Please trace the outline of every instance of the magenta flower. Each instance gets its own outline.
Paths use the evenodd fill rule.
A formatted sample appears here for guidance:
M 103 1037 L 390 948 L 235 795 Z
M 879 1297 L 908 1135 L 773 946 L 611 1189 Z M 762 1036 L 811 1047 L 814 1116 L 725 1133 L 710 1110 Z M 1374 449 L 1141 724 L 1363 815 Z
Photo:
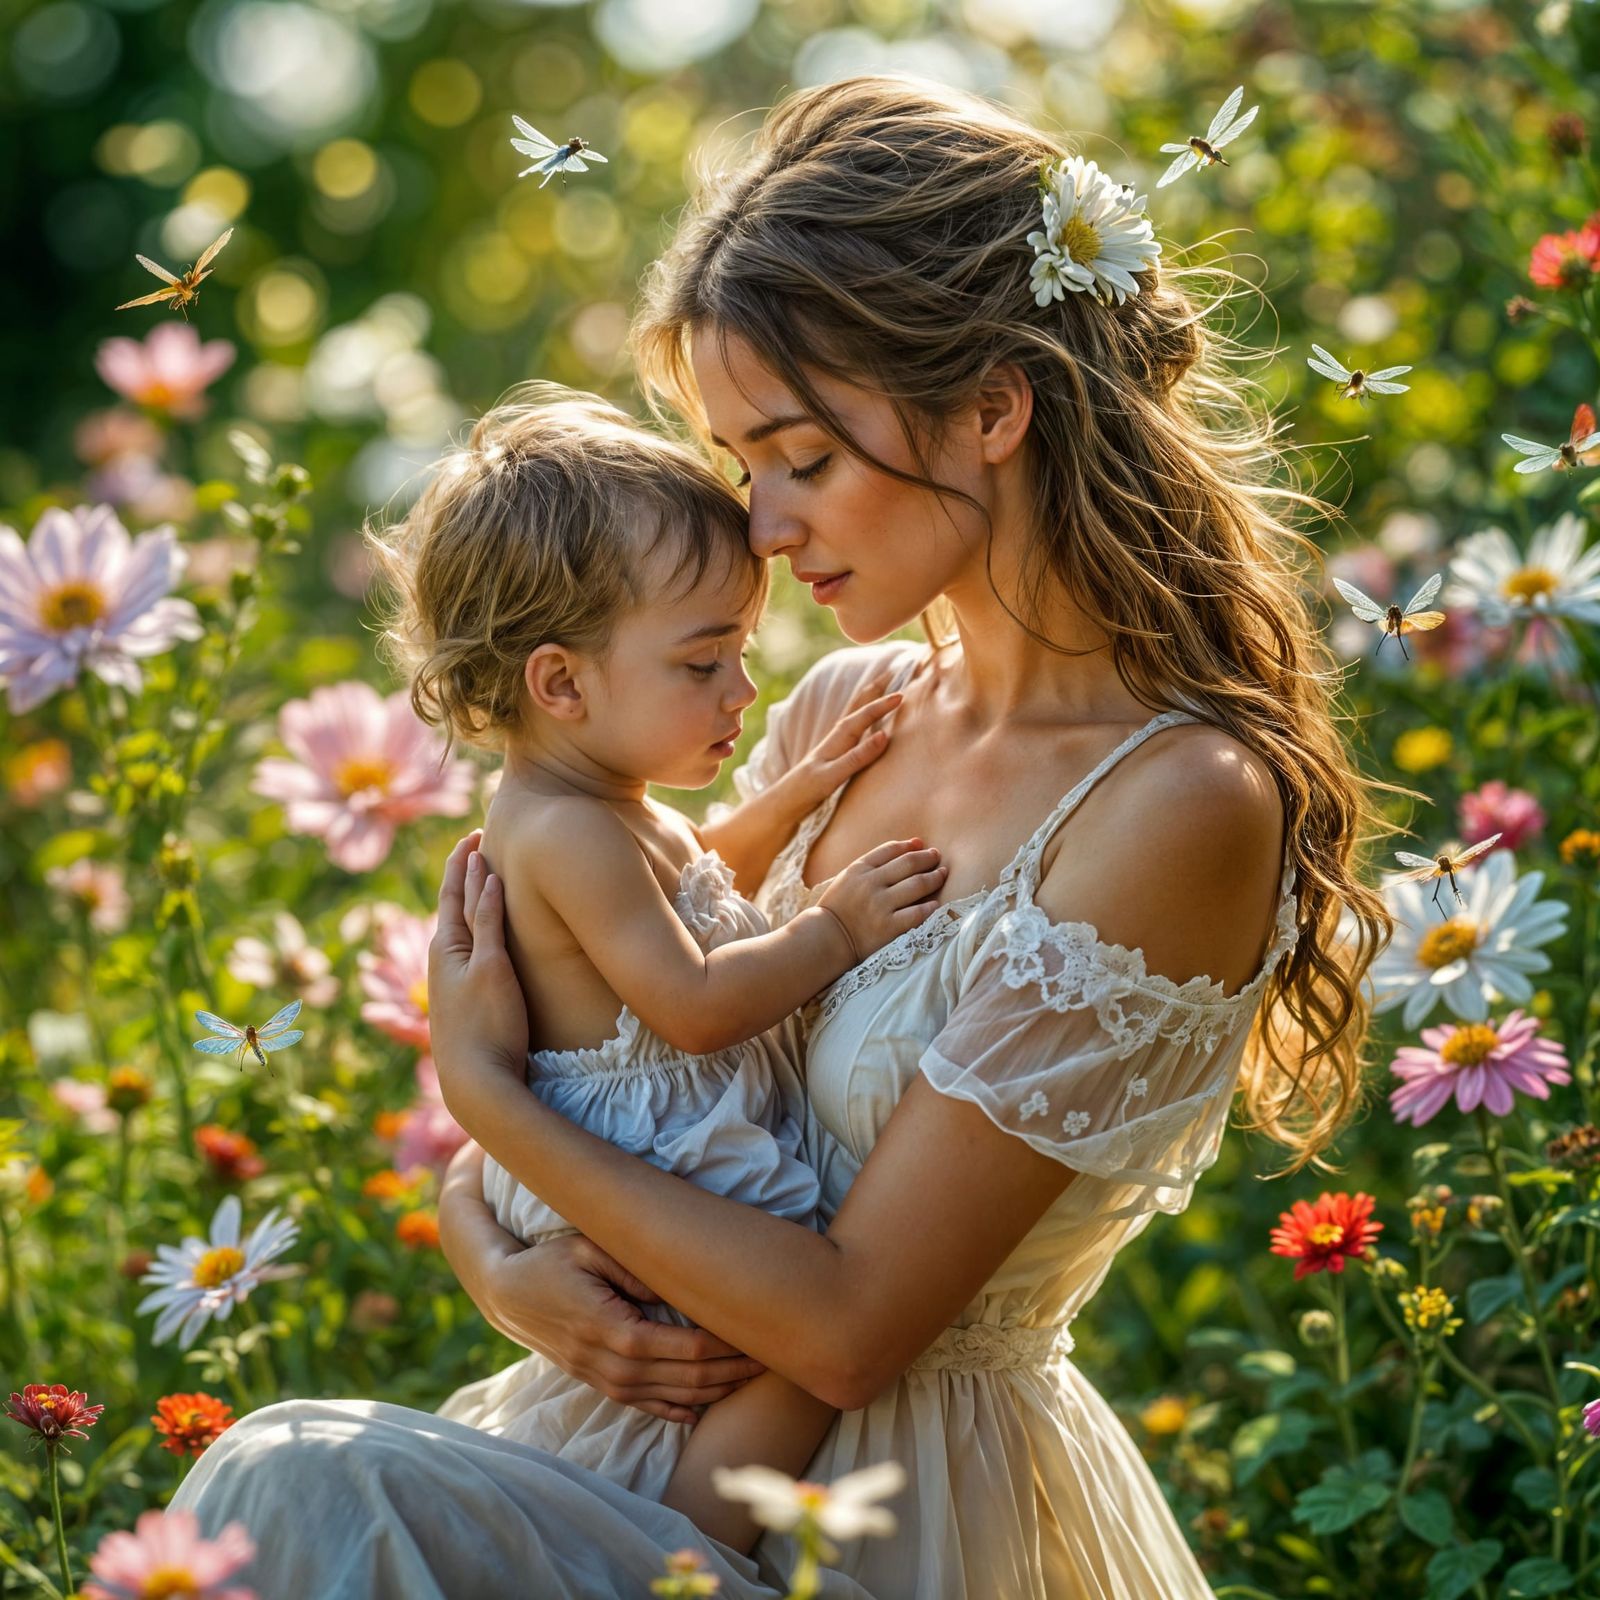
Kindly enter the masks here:
M 340 983 L 331 974 L 331 960 L 324 951 L 310 946 L 300 922 L 287 912 L 276 913 L 273 943 L 248 935 L 237 939 L 227 958 L 228 972 L 240 982 L 258 989 L 292 992 L 313 1008 L 324 1008 L 337 998 Z
M 1462 844 L 1474 844 L 1496 833 L 1502 836 L 1495 848 L 1515 851 L 1540 834 L 1546 823 L 1545 814 L 1533 795 L 1521 789 L 1510 789 L 1498 778 L 1486 782 L 1477 790 L 1463 796 L 1459 804 L 1458 823 L 1462 833 Z
M 279 736 L 295 759 L 268 758 L 257 765 L 253 786 L 256 793 L 285 803 L 290 830 L 326 839 L 329 858 L 347 872 L 366 872 L 378 866 L 389 853 L 397 826 L 425 815 L 462 816 L 470 807 L 474 772 L 469 761 L 445 759 L 445 741 L 417 717 L 404 690 L 384 699 L 366 683 L 353 681 L 314 690 L 308 699 L 287 702 L 279 716 Z
M 42 512 L 26 546 L 12 528 L 0 526 L 0 678 L 7 682 L 9 708 L 15 713 L 27 711 L 74 682 L 85 667 L 103 680 L 137 694 L 143 682 L 135 659 L 165 653 L 181 639 L 198 639 L 204 631 L 190 602 L 167 597 L 183 569 L 184 557 L 171 527 L 148 531 L 132 541 L 111 508 L 103 505 L 69 511 L 52 507 Z
M 76 904 L 86 913 L 90 926 L 97 931 L 110 934 L 122 931 L 128 923 L 131 905 L 121 868 L 114 864 L 84 857 L 66 866 L 47 869 L 46 883 L 66 900 Z
M 1586 1404 L 1582 1414 L 1583 1425 L 1590 1434 L 1600 1437 L 1600 1398 Z
M 403 1174 L 419 1167 L 429 1168 L 441 1176 L 455 1153 L 470 1136 L 453 1118 L 444 1104 L 436 1067 L 430 1055 L 418 1059 L 415 1069 L 419 1098 L 404 1114 L 404 1122 L 396 1142 L 393 1157 L 393 1166 Z
M 145 1600 L 149 1597 L 183 1596 L 185 1600 L 256 1600 L 255 1590 L 229 1583 L 255 1556 L 256 1546 L 241 1522 L 228 1523 L 213 1541 L 201 1537 L 196 1514 L 185 1510 L 168 1511 L 150 1510 L 139 1515 L 134 1533 L 118 1531 L 105 1535 L 89 1564 L 94 1577 L 82 1589 L 87 1600 Z
M 1438 1026 L 1421 1031 L 1425 1048 L 1409 1046 L 1399 1050 L 1391 1070 L 1404 1081 L 1389 1096 L 1395 1120 L 1421 1127 L 1454 1098 L 1461 1112 L 1471 1112 L 1480 1105 L 1496 1116 L 1508 1115 L 1513 1106 L 1513 1090 L 1548 1100 L 1550 1085 L 1570 1082 L 1565 1053 L 1558 1042 L 1540 1036 L 1541 1022 L 1517 1009 L 1500 1021 Z
M 234 364 L 236 348 L 226 340 L 202 342 L 193 325 L 165 322 L 157 324 L 142 343 L 126 336 L 103 340 L 95 357 L 96 370 L 109 387 L 138 404 L 173 417 L 193 418 L 205 410 L 204 390 Z
M 368 998 L 361 1008 L 361 1018 L 399 1042 L 427 1049 L 431 1044 L 428 1011 L 428 949 L 437 921 L 436 914 L 423 918 L 396 909 L 379 920 L 376 937 L 377 953 L 363 952 L 358 959 L 361 987 Z

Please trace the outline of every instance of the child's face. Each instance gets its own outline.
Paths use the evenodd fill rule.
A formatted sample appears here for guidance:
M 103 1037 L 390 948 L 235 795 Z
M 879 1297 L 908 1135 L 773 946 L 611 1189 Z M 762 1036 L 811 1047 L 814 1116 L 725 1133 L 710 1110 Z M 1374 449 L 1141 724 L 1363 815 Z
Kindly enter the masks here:
M 589 703 L 582 742 L 591 756 L 626 776 L 672 788 L 697 789 L 713 782 L 742 730 L 742 712 L 756 699 L 757 689 L 744 667 L 743 650 L 759 618 L 760 606 L 742 574 L 729 570 L 730 563 L 714 562 L 694 589 L 683 594 L 682 583 L 626 614 L 615 628 L 607 655 L 589 675 Z

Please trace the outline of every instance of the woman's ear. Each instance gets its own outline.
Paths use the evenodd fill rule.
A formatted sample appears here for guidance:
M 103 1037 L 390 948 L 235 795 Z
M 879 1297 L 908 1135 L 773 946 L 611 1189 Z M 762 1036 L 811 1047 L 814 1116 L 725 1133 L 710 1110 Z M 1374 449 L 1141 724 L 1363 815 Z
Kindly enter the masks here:
M 980 447 L 986 463 L 997 465 L 1010 459 L 1021 446 L 1031 421 L 1033 393 L 1031 384 L 1019 365 L 1013 362 L 997 362 L 986 374 L 979 388 L 976 405 Z
M 578 679 L 579 661 L 566 647 L 548 642 L 539 646 L 530 654 L 525 664 L 524 682 L 534 709 L 563 721 L 579 721 L 587 711 L 583 691 Z

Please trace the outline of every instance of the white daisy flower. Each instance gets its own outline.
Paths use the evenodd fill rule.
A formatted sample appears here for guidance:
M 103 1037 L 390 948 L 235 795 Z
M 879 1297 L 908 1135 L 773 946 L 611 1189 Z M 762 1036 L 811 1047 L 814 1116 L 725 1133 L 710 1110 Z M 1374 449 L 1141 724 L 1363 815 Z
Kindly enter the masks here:
M 280 1217 L 276 1209 L 267 1214 L 244 1243 L 240 1243 L 241 1203 L 233 1194 L 220 1203 L 211 1223 L 209 1241 L 189 1236 L 180 1247 L 158 1246 L 156 1265 L 139 1281 L 160 1286 L 140 1303 L 136 1311 L 161 1310 L 151 1341 L 159 1345 L 177 1331 L 180 1350 L 189 1348 L 209 1320 L 224 1318 L 263 1282 L 292 1275 L 296 1269 L 267 1265 L 292 1245 L 298 1237 L 298 1224 Z
M 1142 214 L 1147 196 L 1135 196 L 1130 186 L 1118 185 L 1092 161 L 1074 155 L 1057 164 L 1042 202 L 1043 228 L 1026 236 L 1037 256 L 1029 284 L 1039 307 L 1064 298 L 1066 290 L 1092 292 L 1103 301 L 1121 303 L 1141 290 L 1134 273 L 1153 267 L 1162 252 L 1149 219 Z
M 1539 616 L 1565 618 L 1600 625 L 1600 542 L 1584 550 L 1584 520 L 1568 511 L 1534 534 L 1525 559 L 1505 531 L 1495 526 L 1469 536 L 1459 547 L 1448 569 L 1452 584 L 1444 600 L 1476 611 L 1487 625 L 1501 626 Z
M 1430 1016 L 1440 1000 L 1453 1015 L 1470 1022 L 1486 1021 L 1491 1007 L 1501 1001 L 1527 1003 L 1535 992 L 1526 975 L 1549 970 L 1552 961 L 1538 949 L 1563 935 L 1569 908 L 1559 901 L 1537 899 L 1544 873 L 1534 870 L 1518 877 L 1512 852 L 1494 851 L 1461 879 L 1464 904 L 1444 922 L 1430 906 L 1431 885 L 1419 882 L 1396 883 L 1386 887 L 1383 894 L 1397 923 L 1392 941 L 1373 963 L 1366 981 L 1374 997 L 1373 1012 L 1378 1014 L 1403 1006 L 1402 1022 L 1414 1029 Z
M 867 1535 L 891 1536 L 897 1529 L 893 1513 L 873 1503 L 902 1490 L 907 1476 L 898 1462 L 890 1461 L 846 1474 L 828 1485 L 797 1481 L 774 1469 L 754 1465 L 739 1469 L 713 1468 L 713 1487 L 722 1498 L 749 1504 L 751 1518 L 762 1526 L 786 1533 L 807 1524 L 826 1538 L 852 1539 Z M 823 1559 L 833 1559 L 833 1554 L 824 1550 Z

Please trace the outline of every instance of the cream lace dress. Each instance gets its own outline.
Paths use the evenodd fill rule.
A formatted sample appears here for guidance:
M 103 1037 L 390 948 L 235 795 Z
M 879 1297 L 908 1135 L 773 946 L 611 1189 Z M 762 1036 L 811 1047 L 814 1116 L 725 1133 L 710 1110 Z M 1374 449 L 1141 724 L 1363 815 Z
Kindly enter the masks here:
M 818 1178 L 803 1158 L 798 1075 L 804 1043 L 795 1018 L 725 1050 L 697 1056 L 673 1048 L 623 1006 L 613 1036 L 594 1048 L 534 1051 L 528 1058 L 529 1089 L 552 1109 L 609 1142 L 702 1187 L 810 1227 L 820 1226 Z M 541 1358 L 517 1363 L 454 1393 L 437 1414 L 514 1441 L 554 1452 L 652 1500 L 662 1497 L 691 1428 L 613 1401 Z M 704 951 L 769 930 L 766 918 L 734 888 L 733 873 L 713 851 L 684 866 L 672 903 L 676 913 Z M 485 1157 L 483 1190 L 500 1224 L 530 1246 L 576 1230 L 519 1182 L 491 1157 Z M 672 1307 L 651 1305 L 642 1308 L 654 1320 L 693 1325 Z
M 1076 1177 L 952 1326 L 869 1407 L 837 1417 L 807 1472 L 820 1481 L 893 1457 L 909 1469 L 895 1537 L 847 1545 L 824 1594 L 881 1600 L 1200 1600 L 1211 1592 L 1154 1478 L 1114 1412 L 1072 1363 L 1070 1324 L 1104 1279 L 1119 1249 L 1162 1212 L 1180 1212 L 1219 1149 L 1248 1031 L 1268 977 L 1297 941 L 1293 867 L 1286 859 L 1261 970 L 1234 996 L 1204 976 L 1180 984 L 1146 971 L 1140 953 L 1102 943 L 1089 925 L 1053 922 L 1033 904 L 1044 849 L 1088 791 L 1130 749 L 1191 714 L 1176 710 L 1156 715 L 1059 801 L 992 886 L 957 901 L 853 970 L 812 1003 L 807 1044 L 807 1149 L 821 1181 L 823 1216 L 831 1218 L 914 1074 L 979 1107 L 996 1125 L 1074 1170 Z M 295 1401 L 245 1417 L 202 1457 L 173 1502 L 195 1508 L 208 1531 L 237 1516 L 265 1548 L 253 1575 L 264 1600 L 293 1597 L 540 1595 L 569 1600 L 644 1595 L 665 1551 L 709 1543 L 684 1519 L 568 1461 L 432 1416 L 376 1402 Z M 736 781 L 748 793 L 769 783 L 829 727 L 867 675 L 890 663 L 903 683 L 926 655 L 920 646 L 893 644 L 832 653 L 770 714 L 767 734 Z M 717 1544 L 709 1549 L 723 1600 L 773 1600 L 793 1559 L 787 1539 L 767 1534 L 750 1560 Z M 838 797 L 813 814 L 775 864 L 758 901 L 776 922 L 807 903 L 803 866 Z

